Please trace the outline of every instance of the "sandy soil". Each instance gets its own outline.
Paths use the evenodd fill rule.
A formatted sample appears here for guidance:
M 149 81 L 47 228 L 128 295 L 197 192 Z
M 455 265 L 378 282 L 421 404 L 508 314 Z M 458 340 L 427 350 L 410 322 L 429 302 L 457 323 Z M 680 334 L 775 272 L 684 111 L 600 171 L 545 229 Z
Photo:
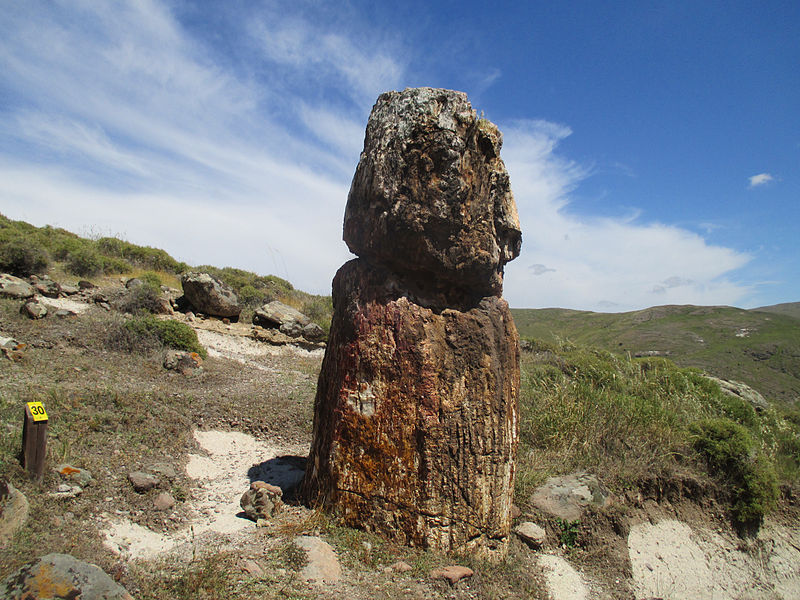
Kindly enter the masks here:
M 104 513 L 102 531 L 108 549 L 126 559 L 150 559 L 169 551 L 185 552 L 205 534 L 228 536 L 228 542 L 234 543 L 234 534 L 253 530 L 254 523 L 240 514 L 239 498 L 249 487 L 251 479 L 265 479 L 287 488 L 299 482 L 303 472 L 281 456 L 307 456 L 309 447 L 270 444 L 243 433 L 218 431 L 194 431 L 194 437 L 204 454 L 190 454 L 186 469 L 187 474 L 195 483 L 187 504 L 191 516 L 186 527 L 174 533 L 162 534 L 132 522 L 123 516 Z M 225 545 L 225 539 L 216 541 Z

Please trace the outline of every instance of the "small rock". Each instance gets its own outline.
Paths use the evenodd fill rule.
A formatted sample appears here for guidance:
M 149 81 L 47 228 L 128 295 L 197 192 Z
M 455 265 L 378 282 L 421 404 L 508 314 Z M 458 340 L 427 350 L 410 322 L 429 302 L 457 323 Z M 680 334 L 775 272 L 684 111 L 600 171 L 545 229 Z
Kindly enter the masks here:
M 187 375 L 195 369 L 200 368 L 202 364 L 202 358 L 195 352 L 190 352 L 175 350 L 171 350 L 166 353 L 163 364 L 166 369 L 171 370 L 175 370 L 183 375 Z
M 73 466 L 68 464 L 60 464 L 55 469 L 61 476 L 65 480 L 73 482 L 82 487 L 85 487 L 94 482 L 91 471 Z
M 60 318 L 64 318 L 76 316 L 76 313 L 70 310 L 64 309 L 59 309 L 54 313 L 56 317 Z
M 74 498 L 81 494 L 83 490 L 81 487 L 76 485 L 72 486 L 68 484 L 60 484 L 57 488 L 55 492 L 48 493 L 48 496 L 59 499 L 67 499 Z
M 463 566 L 453 565 L 437 569 L 431 572 L 431 577 L 434 579 L 446 579 L 451 585 L 455 585 L 459 581 L 465 578 L 472 577 L 474 573 L 472 569 Z
M 96 288 L 97 286 L 91 282 L 87 280 L 80 280 L 78 283 L 78 288 L 81 290 L 87 290 Z
M 134 600 L 130 594 L 97 566 L 80 561 L 71 556 L 63 554 L 48 554 L 23 566 L 0 584 L 0 598 L 12 600 L 51 600 L 56 598 L 90 600 Z
M 31 319 L 39 319 L 44 318 L 47 314 L 47 307 L 43 304 L 34 300 L 23 303 L 20 309 L 20 313 Z
M 174 498 L 168 493 L 162 492 L 157 495 L 153 502 L 155 510 L 163 511 L 168 510 L 174 507 L 176 502 Z
M 306 581 L 311 582 L 332 584 L 338 582 L 341 578 L 341 567 L 335 552 L 331 546 L 318 537 L 314 536 L 299 536 L 294 539 L 294 543 L 306 552 L 308 561 L 305 567 L 300 571 L 300 577 Z
M 403 572 L 407 572 L 414 569 L 411 565 L 404 561 L 398 561 L 394 563 L 389 567 L 388 567 L 391 571 L 403 573 Z
M 175 480 L 177 477 L 177 473 L 175 469 L 171 464 L 162 462 L 163 463 L 156 463 L 151 466 L 147 469 L 147 472 L 159 476 L 171 481 Z
M 66 296 L 78 294 L 80 290 L 78 287 L 69 285 L 61 284 L 61 291 L 62 295 Z
M 595 476 L 584 472 L 578 472 L 570 475 L 550 478 L 531 495 L 530 502 L 539 509 L 547 513 L 568 521 L 573 521 L 579 519 L 587 507 L 605 507 L 610 503 L 609 492 Z
M 0 479 L 0 547 L 4 546 L 25 523 L 28 517 L 29 511 L 29 504 L 23 493 L 15 488 L 11 483 Z
M 243 494 L 240 501 L 240 505 L 242 509 L 249 518 L 255 521 L 262 519 L 267 519 L 277 512 L 283 504 L 282 499 L 282 488 L 260 481 L 255 481 L 250 484 L 250 489 Z
M 265 575 L 265 571 L 258 563 L 253 560 L 245 560 L 241 566 L 243 572 L 248 574 L 254 577 L 260 578 Z
M 516 519 L 520 517 L 522 515 L 522 511 L 514 504 L 512 504 L 511 509 L 511 515 L 512 519 Z
M 36 292 L 43 296 L 51 298 L 58 298 L 61 293 L 61 286 L 56 282 L 47 278 L 38 278 L 34 276 L 31 276 L 31 282 Z
M 541 547 L 545 543 L 546 537 L 546 533 L 544 529 L 535 523 L 529 522 L 524 522 L 517 526 L 514 531 L 522 540 L 532 548 L 537 549 Z
M 128 478 L 135 491 L 139 493 L 143 493 L 159 486 L 161 482 L 159 478 L 152 474 L 136 471 L 129 473 Z

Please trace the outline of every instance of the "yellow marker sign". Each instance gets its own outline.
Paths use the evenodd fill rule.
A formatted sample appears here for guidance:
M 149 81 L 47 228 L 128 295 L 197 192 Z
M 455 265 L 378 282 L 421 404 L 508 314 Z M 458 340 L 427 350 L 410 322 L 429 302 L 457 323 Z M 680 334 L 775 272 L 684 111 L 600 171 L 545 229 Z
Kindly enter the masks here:
M 45 409 L 42 403 L 37 401 L 38 402 L 28 402 L 27 405 L 30 411 L 35 422 L 42 421 L 47 421 L 48 417 Z

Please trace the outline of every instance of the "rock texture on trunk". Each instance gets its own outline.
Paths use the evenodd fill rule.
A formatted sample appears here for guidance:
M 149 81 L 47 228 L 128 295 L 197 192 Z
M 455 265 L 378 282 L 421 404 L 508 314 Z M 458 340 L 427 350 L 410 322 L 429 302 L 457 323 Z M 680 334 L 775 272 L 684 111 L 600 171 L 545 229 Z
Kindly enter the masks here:
M 364 149 L 349 195 L 344 224 L 344 241 L 361 257 L 344 264 L 333 281 L 334 316 L 316 398 L 312 450 L 304 484 L 309 499 L 335 511 L 347 524 L 387 535 L 403 543 L 443 550 L 469 550 L 491 557 L 501 557 L 507 549 L 517 441 L 517 402 L 519 386 L 519 340 L 507 303 L 501 298 L 503 265 L 518 255 L 521 235 L 507 174 L 499 155 L 501 135 L 489 121 L 478 120 L 463 93 L 423 88 L 385 94 L 378 99 L 369 121 Z

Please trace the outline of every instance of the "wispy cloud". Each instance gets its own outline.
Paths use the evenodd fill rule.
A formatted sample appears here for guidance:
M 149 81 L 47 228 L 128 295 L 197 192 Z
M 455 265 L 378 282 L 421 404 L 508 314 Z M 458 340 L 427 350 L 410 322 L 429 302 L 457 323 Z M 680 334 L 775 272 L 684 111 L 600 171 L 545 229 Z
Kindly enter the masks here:
M 310 20 L 270 2 L 226 13 L 229 43 L 237 46 L 234 55 L 220 55 L 207 31 L 197 32 L 172 11 L 177 5 L 146 0 L 107 4 L 84 1 L 45 3 L 31 1 L 8 4 L 0 14 L 0 212 L 39 224 L 49 223 L 77 231 L 91 227 L 165 249 L 185 262 L 235 266 L 284 276 L 303 289 L 326 293 L 335 270 L 350 256 L 341 239 L 341 221 L 348 188 L 361 146 L 368 111 L 380 91 L 402 88 L 408 79 L 409 49 L 386 32 Z M 500 123 L 506 139 L 503 155 L 509 168 L 523 226 L 523 255 L 508 266 L 505 292 L 514 306 L 554 306 L 623 310 L 660 302 L 733 303 L 748 291 L 727 276 L 748 261 L 748 255 L 708 243 L 701 236 L 676 227 L 643 221 L 638 212 L 616 219 L 579 217 L 570 212 L 569 195 L 594 169 L 558 154 L 558 143 L 572 133 L 568 126 L 539 119 Z M 491 85 L 500 71 L 490 71 L 482 83 Z
M 775 179 L 771 174 L 767 173 L 761 173 L 756 175 L 749 177 L 749 187 L 752 188 L 758 187 L 769 183 Z
M 523 250 L 520 258 L 506 266 L 505 293 L 513 306 L 554 306 L 600 310 L 626 310 L 665 303 L 734 304 L 751 290 L 726 277 L 749 261 L 750 256 L 728 248 L 708 244 L 701 236 L 684 229 L 658 223 L 641 222 L 641 217 L 595 218 L 575 215 L 569 211 L 569 195 L 592 171 L 559 155 L 556 145 L 571 133 L 568 127 L 540 121 L 515 123 L 502 127 L 506 141 L 503 156 L 509 170 L 523 229 Z M 529 257 L 535 257 L 537 262 L 532 266 Z

